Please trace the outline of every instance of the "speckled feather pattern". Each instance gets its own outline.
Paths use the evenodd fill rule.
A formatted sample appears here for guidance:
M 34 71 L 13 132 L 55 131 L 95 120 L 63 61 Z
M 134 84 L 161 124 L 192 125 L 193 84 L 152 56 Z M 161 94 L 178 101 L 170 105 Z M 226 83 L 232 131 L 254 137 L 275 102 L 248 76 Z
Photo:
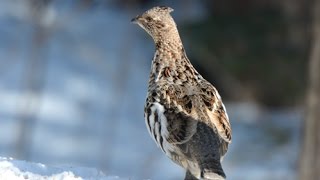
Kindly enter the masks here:
M 148 87 L 148 92 L 145 107 L 145 118 L 147 129 L 156 143 L 169 158 L 187 170 L 185 179 L 224 179 L 225 175 L 221 165 L 222 158 L 225 154 L 231 141 L 231 127 L 225 107 L 219 94 L 215 87 L 201 76 L 192 65 L 187 57 L 174 21 L 170 14 L 174 10 L 168 7 L 155 7 L 136 17 L 134 21 L 150 34 L 155 43 L 156 51 L 152 63 Z

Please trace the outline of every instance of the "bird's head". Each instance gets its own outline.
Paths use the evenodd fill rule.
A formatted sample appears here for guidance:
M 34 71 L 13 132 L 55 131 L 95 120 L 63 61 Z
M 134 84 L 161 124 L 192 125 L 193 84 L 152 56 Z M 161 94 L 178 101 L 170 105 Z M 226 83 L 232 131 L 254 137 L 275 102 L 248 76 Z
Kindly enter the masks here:
M 159 38 L 162 38 L 171 33 L 176 33 L 176 25 L 173 19 L 170 14 L 173 10 L 172 8 L 163 6 L 159 6 L 155 7 L 151 8 L 153 9 L 148 10 L 142 14 L 137 16 L 130 21 L 137 24 L 141 27 L 149 34 L 150 34 L 155 41 L 159 40 Z

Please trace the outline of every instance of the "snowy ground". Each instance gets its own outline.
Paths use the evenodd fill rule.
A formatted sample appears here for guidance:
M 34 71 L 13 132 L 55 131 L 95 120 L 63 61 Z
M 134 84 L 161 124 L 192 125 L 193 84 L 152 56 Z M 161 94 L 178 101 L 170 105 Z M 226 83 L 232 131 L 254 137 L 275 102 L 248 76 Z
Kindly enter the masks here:
M 1 0 L 0 6 L 0 156 L 47 164 L 48 166 L 1 158 L 1 176 L 16 175 L 25 177 L 50 176 L 57 174 L 54 178 L 66 177 L 71 179 L 79 177 L 88 178 L 92 177 L 107 178 L 101 172 L 134 180 L 148 179 L 159 180 L 171 180 L 182 179 L 184 173 L 182 169 L 166 158 L 156 146 L 147 132 L 143 118 L 143 108 L 150 63 L 153 53 L 153 46 L 151 38 L 135 25 L 130 24 L 130 19 L 143 10 L 138 10 L 134 13 L 127 10 L 114 8 L 108 6 L 89 9 L 74 8 L 72 4 L 78 1 L 56 0 L 46 16 L 49 20 L 45 27 L 46 35 L 38 49 L 33 49 L 32 40 L 37 34 L 32 19 L 28 17 L 28 9 L 25 0 Z M 295 179 L 296 163 L 299 151 L 299 140 L 302 110 L 290 109 L 266 110 L 252 103 L 237 103 L 231 102 L 226 104 L 233 130 L 233 140 L 223 165 L 229 180 L 268 180 Z M 54 167 L 91 167 L 95 169 L 61 168 Z M 184 12 L 176 5 L 174 13 Z M 33 63 L 34 57 L 41 57 L 39 62 Z M 24 127 L 27 133 L 20 133 Z
M 53 167 L 49 166 L 39 163 L 35 163 L 18 160 L 15 160 L 11 158 L 6 158 L 0 157 L 0 180 L 24 180 L 28 179 L 33 180 L 121 180 L 121 178 L 114 176 L 107 176 L 100 171 L 91 168 L 73 167 Z

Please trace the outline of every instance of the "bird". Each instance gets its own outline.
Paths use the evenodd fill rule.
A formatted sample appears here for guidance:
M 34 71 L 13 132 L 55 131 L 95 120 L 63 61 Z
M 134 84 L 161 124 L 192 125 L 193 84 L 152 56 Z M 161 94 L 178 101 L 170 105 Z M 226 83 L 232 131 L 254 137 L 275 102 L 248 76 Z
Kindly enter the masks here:
M 144 117 L 147 128 L 151 136 L 159 148 L 174 162 L 186 170 L 185 180 L 201 179 L 208 180 L 216 180 L 225 179 L 226 176 L 221 164 L 222 160 L 226 153 L 231 142 L 232 132 L 226 109 L 216 88 L 208 81 L 200 75 L 191 63 L 187 56 L 175 22 L 170 13 L 174 11 L 171 7 L 163 6 L 156 6 L 133 18 L 131 22 L 137 24 L 151 36 L 155 44 L 155 53 L 151 65 L 151 69 L 149 78 L 147 96 L 144 109 Z

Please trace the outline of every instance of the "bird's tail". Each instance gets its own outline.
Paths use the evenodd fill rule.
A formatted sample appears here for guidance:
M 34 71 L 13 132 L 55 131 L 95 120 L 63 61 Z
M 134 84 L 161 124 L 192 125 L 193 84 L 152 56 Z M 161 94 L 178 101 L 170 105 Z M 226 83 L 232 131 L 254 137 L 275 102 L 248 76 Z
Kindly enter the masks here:
M 200 178 L 199 175 L 197 177 L 192 174 L 189 170 L 187 170 L 186 175 L 184 180 L 199 180 L 197 179 L 206 180 L 225 180 L 226 178 L 226 177 L 222 169 L 204 169 L 201 171 Z
M 225 180 L 226 176 L 223 170 L 220 162 L 214 161 L 210 161 L 210 163 L 205 163 L 203 164 L 201 174 L 201 178 L 205 179 L 206 180 Z
M 201 175 L 202 177 L 202 179 L 207 180 L 225 180 L 225 175 L 219 174 L 215 172 L 213 172 L 207 171 L 209 172 L 205 172 Z
M 208 171 L 203 173 L 202 172 L 200 179 L 203 180 L 225 180 L 225 176 L 220 175 L 215 172 L 212 172 Z M 190 173 L 191 172 L 187 170 L 186 175 L 184 180 L 198 180 L 198 178 L 197 178 L 193 175 Z

